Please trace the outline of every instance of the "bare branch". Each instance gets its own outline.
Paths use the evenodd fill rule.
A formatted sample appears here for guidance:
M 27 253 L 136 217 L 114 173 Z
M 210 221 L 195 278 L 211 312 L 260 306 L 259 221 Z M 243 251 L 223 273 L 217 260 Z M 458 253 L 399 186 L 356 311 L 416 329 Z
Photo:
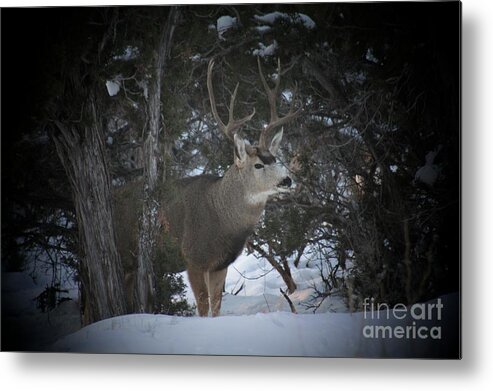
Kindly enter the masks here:
M 297 314 L 296 308 L 295 307 L 291 300 L 285 291 L 282 290 L 282 288 L 280 288 L 280 291 L 284 297 L 287 301 L 290 307 L 292 313 Z

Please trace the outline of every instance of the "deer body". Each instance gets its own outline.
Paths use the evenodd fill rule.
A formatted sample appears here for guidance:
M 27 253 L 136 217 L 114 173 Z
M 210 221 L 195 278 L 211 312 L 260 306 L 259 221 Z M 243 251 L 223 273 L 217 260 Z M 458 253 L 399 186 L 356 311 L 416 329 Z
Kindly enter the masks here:
M 217 316 L 220 310 L 223 287 L 228 266 L 235 261 L 244 248 L 246 240 L 252 233 L 263 211 L 269 195 L 288 190 L 291 184 L 285 168 L 276 162 L 271 151 L 261 151 L 250 147 L 248 143 L 236 136 L 235 141 L 235 164 L 231 166 L 222 178 L 209 175 L 201 175 L 180 180 L 173 192 L 173 196 L 162 203 L 166 209 L 165 215 L 171 236 L 175 239 L 185 260 L 188 275 L 197 304 L 199 315 L 207 316 L 210 306 L 213 316 Z M 271 145 L 272 152 L 276 152 L 282 136 L 282 130 L 274 138 Z
M 253 145 L 238 135 L 237 131 L 241 126 L 252 118 L 255 112 L 239 120 L 234 119 L 233 110 L 238 84 L 231 97 L 228 123 L 224 124 L 218 114 L 215 102 L 212 84 L 213 61 L 208 64 L 207 83 L 213 116 L 219 127 L 234 144 L 234 163 L 225 173 L 223 177 L 204 175 L 182 179 L 168 189 L 160 201 L 161 209 L 159 213 L 162 229 L 173 238 L 183 257 L 191 286 L 196 300 L 199 316 L 207 316 L 210 308 L 213 317 L 219 315 L 222 297 L 222 293 L 228 266 L 235 261 L 244 248 L 247 239 L 252 233 L 261 216 L 269 196 L 281 192 L 289 191 L 292 182 L 285 167 L 275 160 L 283 134 L 282 128 L 273 135 L 272 129 L 279 127 L 298 114 L 292 107 L 286 116 L 279 119 L 275 102 L 279 87 L 281 69 L 278 63 L 278 77 L 274 88 L 270 90 L 263 75 L 259 60 L 258 64 L 261 80 L 267 93 L 271 111 L 271 122 L 261 131 L 259 142 Z M 122 245 L 129 247 L 128 243 Z
M 242 189 L 235 189 L 228 186 L 228 175 L 222 178 L 206 175 L 189 178 L 178 183 L 177 198 L 168 205 L 170 233 L 178 242 L 187 264 L 204 271 L 223 269 L 233 262 L 242 250 L 247 238 L 253 231 L 255 225 L 260 217 L 264 205 L 250 205 L 243 199 Z M 231 195 L 236 195 L 236 203 L 231 199 Z

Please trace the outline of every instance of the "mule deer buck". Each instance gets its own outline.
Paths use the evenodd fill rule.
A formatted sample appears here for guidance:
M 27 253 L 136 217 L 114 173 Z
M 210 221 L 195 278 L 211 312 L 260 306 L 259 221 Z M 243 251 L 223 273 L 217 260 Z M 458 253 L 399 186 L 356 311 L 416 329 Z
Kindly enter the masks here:
M 278 193 L 289 191 L 292 183 L 286 168 L 275 159 L 283 136 L 283 128 L 275 133 L 272 132 L 298 115 L 293 103 L 288 113 L 284 117 L 279 117 L 276 106 L 276 100 L 279 90 L 281 69 L 278 61 L 278 76 L 271 90 L 263 74 L 259 60 L 258 65 L 261 81 L 267 94 L 270 107 L 270 123 L 261 131 L 258 143 L 252 145 L 238 134 L 239 129 L 254 117 L 255 111 L 241 119 L 234 119 L 234 106 L 238 87 L 238 83 L 230 99 L 229 118 L 226 124 L 222 121 L 217 111 L 212 82 L 213 61 L 209 62 L 207 74 L 207 84 L 212 113 L 220 129 L 234 145 L 234 163 L 225 173 L 223 177 L 203 175 L 181 179 L 161 202 L 162 210 L 159 214 L 162 226 L 175 242 L 183 257 L 200 316 L 208 316 L 210 308 L 212 316 L 220 315 L 223 288 L 228 266 L 235 261 L 244 248 L 247 239 L 252 233 L 263 211 L 269 196 Z

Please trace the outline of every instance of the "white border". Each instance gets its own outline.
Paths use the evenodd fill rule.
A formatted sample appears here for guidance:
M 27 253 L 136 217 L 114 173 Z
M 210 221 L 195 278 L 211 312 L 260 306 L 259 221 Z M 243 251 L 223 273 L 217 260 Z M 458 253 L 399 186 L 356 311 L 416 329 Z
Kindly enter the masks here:
M 145 390 L 176 389 L 270 389 L 319 391 L 324 390 L 418 390 L 423 389 L 474 390 L 488 389 L 493 382 L 493 350 L 492 339 L 493 311 L 491 307 L 493 278 L 492 233 L 491 229 L 493 196 L 492 188 L 493 126 L 492 76 L 493 26 L 492 1 L 464 0 L 463 5 L 463 188 L 463 360 L 459 361 L 277 358 L 137 356 L 63 354 L 30 354 L 0 353 L 0 384 L 2 389 L 59 390 L 124 389 Z M 48 1 L 44 2 L 1 0 L 0 6 L 81 5 L 101 4 L 101 2 Z M 126 1 L 106 2 L 106 4 L 130 4 Z M 141 4 L 164 4 L 157 1 L 146 1 Z

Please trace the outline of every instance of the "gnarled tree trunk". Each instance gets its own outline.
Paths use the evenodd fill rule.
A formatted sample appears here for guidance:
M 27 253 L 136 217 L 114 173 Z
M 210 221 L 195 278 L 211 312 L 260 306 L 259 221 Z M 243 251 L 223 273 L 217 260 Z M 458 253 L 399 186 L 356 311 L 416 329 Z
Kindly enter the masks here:
M 89 98 L 86 107 L 90 108 L 84 121 L 68 123 L 55 122 L 59 132 L 54 138 L 57 152 L 70 181 L 76 210 L 80 250 L 80 270 L 82 301 L 83 323 L 88 324 L 103 319 L 126 313 L 126 305 L 123 284 L 123 272 L 120 257 L 116 247 L 111 205 L 110 180 L 101 133 L 101 124 L 93 98 Z
M 162 82 L 166 69 L 166 64 L 171 47 L 171 43 L 179 15 L 178 7 L 171 7 L 169 12 L 167 21 L 160 31 L 158 47 L 156 49 L 154 61 L 154 74 L 151 82 L 148 102 L 149 128 L 144 145 L 144 197 L 143 208 L 140 220 L 138 251 L 137 263 L 136 294 L 138 301 L 135 311 L 144 312 L 152 312 L 154 308 L 155 284 L 152 258 L 155 247 L 156 236 L 159 229 L 157 214 L 159 204 L 152 198 L 158 179 L 160 161 L 164 161 L 160 153 L 160 135 L 163 130 L 164 125 L 161 120 L 161 94 Z

